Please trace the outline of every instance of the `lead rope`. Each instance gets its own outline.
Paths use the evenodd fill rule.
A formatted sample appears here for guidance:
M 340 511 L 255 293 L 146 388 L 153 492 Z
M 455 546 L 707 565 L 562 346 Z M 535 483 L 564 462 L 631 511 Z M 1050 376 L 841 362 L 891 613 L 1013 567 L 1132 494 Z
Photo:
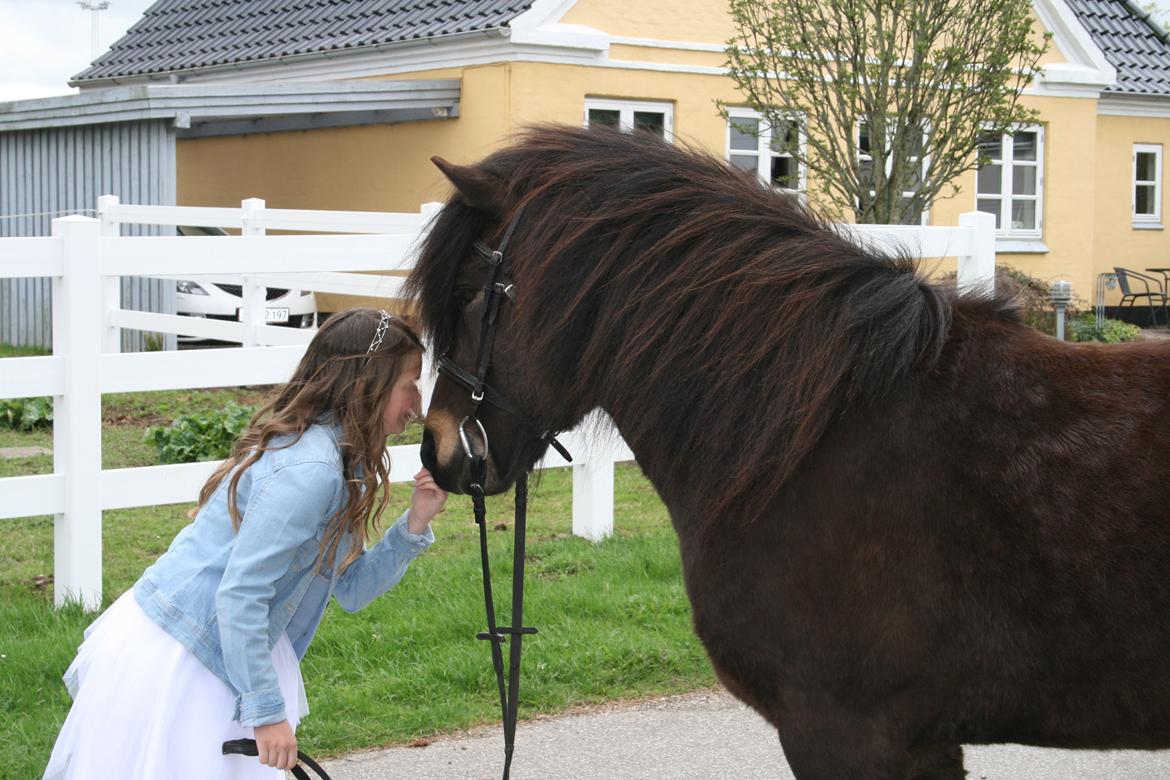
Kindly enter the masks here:
M 487 540 L 485 499 L 482 484 L 485 465 L 482 458 L 474 457 L 472 467 L 475 481 L 471 486 L 475 522 L 479 527 L 481 564 L 483 577 L 487 631 L 478 633 L 476 638 L 490 643 L 503 720 L 505 745 L 505 763 L 501 780 L 509 780 L 517 722 L 522 644 L 522 635 L 538 633 L 536 628 L 523 626 L 523 587 L 525 556 L 527 486 L 527 474 L 517 480 L 515 492 L 514 550 L 511 627 L 496 625 Z M 508 676 L 505 678 L 501 645 L 511 635 Z
M 332 780 L 323 768 L 304 752 L 298 750 L 298 759 L 300 763 L 294 766 L 291 772 L 296 780 L 312 780 L 306 771 L 302 768 L 301 764 L 306 765 L 317 774 L 320 780 Z M 258 757 L 258 748 L 254 739 L 240 739 L 224 742 L 222 746 L 222 755 L 238 755 L 254 757 Z

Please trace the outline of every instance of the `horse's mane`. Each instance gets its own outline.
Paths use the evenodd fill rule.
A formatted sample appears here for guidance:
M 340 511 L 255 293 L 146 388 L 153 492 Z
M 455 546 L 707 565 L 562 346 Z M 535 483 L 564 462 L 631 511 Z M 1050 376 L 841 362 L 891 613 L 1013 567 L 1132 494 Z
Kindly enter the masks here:
M 705 153 L 667 144 L 649 133 L 628 134 L 561 127 L 535 127 L 478 166 L 500 180 L 502 215 L 490 215 L 452 197 L 429 236 L 408 287 L 418 297 L 423 325 L 438 351 L 446 351 L 454 335 L 453 292 L 456 271 L 477 238 L 495 239 L 519 206 L 525 208 L 507 255 L 521 300 L 508 323 L 508 337 L 541 365 L 534 370 L 549 383 L 531 403 L 572 417 L 587 410 L 566 408 L 578 388 L 609 411 L 629 442 L 655 442 L 641 463 L 658 456 L 683 478 L 706 479 L 713 458 L 733 481 L 713 491 L 711 511 L 760 509 L 818 442 L 832 419 L 848 408 L 873 403 L 904 383 L 913 371 L 933 365 L 951 328 L 952 301 L 917 274 L 914 260 L 863 249 L 843 238 L 790 195 L 779 193 Z

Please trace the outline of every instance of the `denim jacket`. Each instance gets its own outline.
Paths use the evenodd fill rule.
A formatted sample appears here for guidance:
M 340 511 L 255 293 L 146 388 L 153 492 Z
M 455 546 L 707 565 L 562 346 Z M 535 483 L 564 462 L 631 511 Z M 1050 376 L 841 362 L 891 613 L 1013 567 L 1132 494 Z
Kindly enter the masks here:
M 250 727 L 285 720 L 285 710 L 270 652 L 281 635 L 288 631 L 295 651 L 301 658 L 312 638 L 331 594 L 346 611 L 357 611 L 400 581 L 411 561 L 435 540 L 429 526 L 422 535 L 408 532 L 405 514 L 339 576 L 335 568 L 316 570 L 327 522 L 347 500 L 339 446 L 340 426 L 314 424 L 290 447 L 267 451 L 241 476 L 236 497 L 244 519 L 237 534 L 233 529 L 227 503 L 229 478 L 225 478 L 191 524 L 178 533 L 167 552 L 134 584 L 135 599 L 148 616 L 188 649 L 236 693 L 235 721 Z M 348 534 L 340 541 L 334 562 L 342 562 L 351 544 Z

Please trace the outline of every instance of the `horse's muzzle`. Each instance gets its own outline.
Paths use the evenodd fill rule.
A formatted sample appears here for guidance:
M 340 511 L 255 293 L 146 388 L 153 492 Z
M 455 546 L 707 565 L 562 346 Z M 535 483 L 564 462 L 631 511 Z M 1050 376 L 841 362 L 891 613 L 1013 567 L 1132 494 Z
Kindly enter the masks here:
M 450 462 L 446 463 L 440 463 L 435 438 L 431 431 L 424 429 L 423 438 L 420 447 L 420 458 L 423 465 L 431 474 L 438 486 L 448 493 L 457 494 L 469 494 L 471 480 L 469 466 L 461 451 L 454 453 Z

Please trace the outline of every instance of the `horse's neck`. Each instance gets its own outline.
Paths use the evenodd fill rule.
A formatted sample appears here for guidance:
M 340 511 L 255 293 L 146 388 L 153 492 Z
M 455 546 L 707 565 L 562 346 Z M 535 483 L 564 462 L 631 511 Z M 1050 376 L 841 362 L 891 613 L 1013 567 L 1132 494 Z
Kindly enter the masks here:
M 638 427 L 622 420 L 603 407 L 603 411 L 607 414 L 627 445 L 633 453 L 637 463 L 673 516 L 689 514 L 682 509 L 697 508 L 701 503 L 704 482 L 679 475 L 692 473 L 696 468 L 704 468 L 703 464 L 711 477 L 717 477 L 718 465 L 710 462 L 710 455 L 702 453 L 669 453 L 654 439 L 652 433 L 638 432 Z

